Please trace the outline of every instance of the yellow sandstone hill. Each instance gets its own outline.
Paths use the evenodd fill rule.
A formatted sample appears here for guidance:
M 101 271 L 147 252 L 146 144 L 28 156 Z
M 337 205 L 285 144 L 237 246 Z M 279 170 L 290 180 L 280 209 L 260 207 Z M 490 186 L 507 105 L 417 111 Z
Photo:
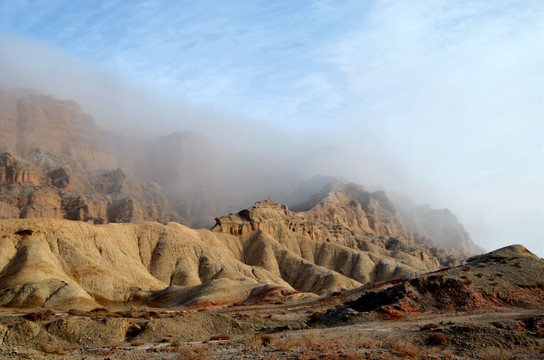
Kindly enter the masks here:
M 0 220 L 0 266 L 2 270 L 0 278 L 0 305 L 14 307 L 88 308 L 103 306 L 125 306 L 142 304 L 150 306 L 174 307 L 223 306 L 236 303 L 260 301 L 267 297 L 303 296 L 353 288 L 366 283 L 410 276 L 438 268 L 441 264 L 422 249 L 404 253 L 372 245 L 381 251 L 367 251 L 363 242 L 354 237 L 332 238 L 339 226 L 325 222 L 318 224 L 307 221 L 270 198 L 241 213 L 217 219 L 217 225 L 211 230 L 194 230 L 177 223 L 162 224 L 156 223 L 92 225 L 87 223 L 55 219 Z
M 103 306 L 212 307 L 273 301 L 281 298 L 312 296 L 356 287 L 369 283 L 404 278 L 456 264 L 464 257 L 478 251 L 453 214 L 428 208 L 418 212 L 405 208 L 400 212 L 383 191 L 369 192 L 357 184 L 317 177 L 297 191 L 295 212 L 270 198 L 238 213 L 219 217 L 212 229 L 195 230 L 180 224 L 204 225 L 231 206 L 224 195 L 214 190 L 213 154 L 206 150 L 205 137 L 187 133 L 177 133 L 156 139 L 115 138 L 98 129 L 91 117 L 83 113 L 76 103 L 34 94 L 17 97 L 0 91 L 0 220 L 0 288 L 0 306 L 18 307 L 91 308 Z

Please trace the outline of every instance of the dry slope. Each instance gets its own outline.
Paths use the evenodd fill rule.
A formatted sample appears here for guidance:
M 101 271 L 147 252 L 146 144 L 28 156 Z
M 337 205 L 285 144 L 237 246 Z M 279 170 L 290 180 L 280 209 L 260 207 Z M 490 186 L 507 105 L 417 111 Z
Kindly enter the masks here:
M 269 198 L 242 212 L 217 219 L 217 225 L 211 230 L 194 230 L 177 223 L 162 224 L 154 223 L 93 225 L 80 222 L 50 219 L 0 220 L 0 255 L 0 302 L 3 306 L 24 307 L 48 306 L 58 308 L 82 307 L 89 308 L 106 305 L 146 304 L 152 306 L 222 306 L 246 301 L 273 293 L 279 296 L 293 295 L 298 292 L 318 294 L 356 287 L 366 283 L 408 277 L 440 267 L 439 259 L 413 244 L 403 245 L 400 240 L 395 241 L 396 246 L 389 249 L 381 243 L 359 239 L 356 232 L 333 223 L 308 221 Z

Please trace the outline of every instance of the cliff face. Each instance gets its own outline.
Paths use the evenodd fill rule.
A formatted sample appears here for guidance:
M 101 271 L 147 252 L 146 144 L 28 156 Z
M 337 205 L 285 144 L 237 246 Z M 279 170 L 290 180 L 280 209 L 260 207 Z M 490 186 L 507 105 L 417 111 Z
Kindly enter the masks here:
M 398 209 L 383 191 L 368 192 L 362 186 L 347 182 L 341 179 L 334 179 L 308 200 L 292 207 L 295 211 L 299 211 L 298 215 L 310 221 L 320 222 L 324 221 L 342 225 L 365 236 L 371 236 L 394 237 L 407 244 L 417 244 L 433 247 L 453 250 L 458 253 L 457 257 L 468 256 L 485 252 L 482 248 L 475 245 L 468 234 L 451 211 L 444 209 L 440 210 L 432 209 L 427 205 L 419 206 L 408 205 L 401 201 L 403 206 Z
M 277 203 L 271 198 L 258 203 L 254 207 L 230 215 L 217 218 L 217 223 L 212 232 L 223 233 L 255 241 L 252 246 L 259 249 L 260 254 L 251 257 L 253 264 L 272 269 L 277 265 L 275 259 L 282 256 L 271 245 L 256 240 L 264 238 L 271 238 L 305 260 L 353 279 L 362 284 L 412 276 L 420 272 L 436 269 L 452 262 L 455 256 L 446 251 L 433 252 L 427 247 L 418 245 L 409 240 L 363 232 L 358 228 L 351 228 L 343 224 L 326 220 L 308 220 L 305 213 L 294 213 L 285 206 Z M 285 272 L 296 278 L 297 273 Z
M 128 179 L 122 170 L 100 170 L 88 172 L 72 160 L 67 162 L 74 164 L 74 168 L 66 164 L 58 168 L 47 168 L 47 172 L 19 158 L 13 153 L 2 153 L 0 157 L 0 218 L 62 218 L 96 223 L 119 222 L 155 221 L 164 222 L 180 218 L 170 212 L 168 203 L 159 186 L 151 182 L 139 184 Z M 56 164 L 53 153 L 47 161 L 49 153 L 39 149 L 29 157 L 39 163 Z
M 28 95 L 17 99 L 6 93 L 0 92 L 0 154 L 0 218 L 32 218 L 45 217 L 87 221 L 95 223 L 117 222 L 154 221 L 164 222 L 182 219 L 170 207 L 161 187 L 155 181 L 137 182 L 127 175 L 125 170 L 117 168 L 117 155 L 110 137 L 98 129 L 91 117 L 83 113 L 75 102 L 58 100 L 51 97 L 39 95 Z
M 29 95 L 16 99 L 6 93 L 0 92 L 0 118 L 2 119 L 0 127 L 0 152 L 8 151 L 15 152 L 25 158 L 35 147 L 41 147 L 55 153 L 67 155 L 79 162 L 86 168 L 91 169 L 103 168 L 110 169 L 117 167 L 117 163 L 112 142 L 103 132 L 99 130 L 90 116 L 84 114 L 77 103 L 70 101 L 63 101 L 41 95 Z
M 16 155 L 8 153 L 0 154 L 0 186 L 17 186 L 32 185 L 37 186 L 49 184 L 49 179 L 37 168 L 23 161 L 20 161 Z

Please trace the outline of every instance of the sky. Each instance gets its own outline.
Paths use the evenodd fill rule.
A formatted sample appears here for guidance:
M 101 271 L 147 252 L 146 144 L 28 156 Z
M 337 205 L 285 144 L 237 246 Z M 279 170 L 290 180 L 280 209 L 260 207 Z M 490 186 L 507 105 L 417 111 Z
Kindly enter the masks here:
M 276 149 L 265 153 L 287 163 L 290 149 L 310 152 L 315 169 L 375 187 L 411 195 L 416 203 L 427 203 L 436 208 L 451 208 L 476 242 L 488 250 L 519 242 L 544 258 L 544 8 L 541 0 L 447 1 L 443 0 L 385 1 L 134 1 L 4 0 L 0 4 L 0 85 L 31 88 L 78 101 L 96 120 L 117 131 L 140 128 L 142 132 L 159 134 L 177 129 L 190 129 L 235 139 L 239 135 L 255 151 L 260 146 Z

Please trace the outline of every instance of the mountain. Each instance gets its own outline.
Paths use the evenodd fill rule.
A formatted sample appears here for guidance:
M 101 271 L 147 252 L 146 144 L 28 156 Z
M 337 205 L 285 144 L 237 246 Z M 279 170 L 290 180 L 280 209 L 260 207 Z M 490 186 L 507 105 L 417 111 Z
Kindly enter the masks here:
M 323 187 L 307 200 L 292 206 L 293 210 L 298 211 L 298 215 L 312 221 L 326 221 L 345 226 L 358 232 L 360 237 L 392 237 L 396 239 L 402 239 L 405 243 L 425 245 L 433 249 L 448 249 L 457 254 L 453 257 L 459 258 L 485 252 L 476 245 L 452 212 L 447 209 L 435 210 L 426 205 L 418 206 L 411 206 L 401 201 L 401 207 L 397 207 L 384 191 L 366 191 L 363 186 L 349 182 L 340 178 L 317 177 L 308 183 L 312 185 L 326 183 Z M 394 246 L 392 241 L 389 246 Z
M 483 253 L 484 249 L 474 244 L 471 238 L 457 218 L 449 209 L 432 209 L 427 205 L 421 205 L 399 210 L 401 217 L 407 228 L 411 230 L 418 241 L 423 242 L 433 242 L 439 246 L 459 250 L 465 254 L 471 255 Z
M 448 344 L 458 356 L 484 357 L 487 344 L 500 344 L 500 348 L 536 354 L 541 348 L 544 262 L 518 244 L 483 255 L 452 211 L 415 205 L 381 191 L 372 191 L 339 177 L 317 176 L 281 194 L 290 206 L 266 198 L 233 214 L 232 209 L 257 194 L 250 186 L 257 179 L 275 185 L 269 188 L 291 187 L 278 180 L 283 177 L 252 176 L 241 166 L 231 170 L 219 161 L 206 136 L 185 131 L 154 138 L 138 138 L 123 134 L 109 134 L 99 129 L 90 116 L 84 114 L 76 103 L 37 94 L 17 96 L 3 92 L 0 98 L 0 305 L 5 311 L 0 317 L 0 358 L 17 356 L 40 357 L 67 352 L 68 358 L 80 358 L 82 354 L 139 357 L 133 352 L 140 344 L 143 358 L 170 349 L 182 357 L 201 357 L 192 345 L 180 345 L 182 341 L 216 349 L 217 358 L 239 356 L 240 350 L 210 345 L 209 340 L 228 339 L 252 357 L 343 358 L 380 357 L 388 351 L 401 357 L 452 356 L 453 352 L 436 348 Z M 355 325 L 366 331 L 363 343 L 347 326 Z M 247 175 L 234 188 L 224 184 L 230 179 Z M 372 348 L 367 338 L 370 333 L 379 346 Z M 384 331 L 389 333 L 386 348 L 383 341 Z M 315 340 L 327 332 L 327 340 Z
M 326 221 L 341 224 L 366 234 L 389 236 L 397 236 L 411 242 L 413 241 L 413 236 L 405 227 L 396 208 L 383 191 L 369 192 L 360 185 L 339 180 L 326 185 L 316 194 L 311 197 L 309 201 L 296 205 L 294 209 L 301 212 L 301 216 L 313 221 Z
M 384 191 L 367 191 L 363 186 L 335 177 L 315 177 L 295 190 L 293 210 L 269 198 L 237 213 L 217 217 L 212 230 L 194 230 L 182 224 L 202 226 L 209 223 L 209 219 L 228 212 L 230 197 L 219 191 L 221 178 L 213 171 L 215 158 L 205 137 L 193 133 L 181 132 L 153 139 L 143 139 L 107 134 L 98 128 L 91 117 L 84 114 L 76 103 L 35 94 L 18 97 L 0 92 L 0 125 L 4 131 L 0 137 L 0 182 L 0 218 L 7 219 L 0 222 L 3 241 L 0 281 L 0 305 L 16 307 L 42 306 L 60 308 L 137 304 L 172 307 L 224 306 L 229 304 L 273 300 L 279 297 L 306 297 L 354 288 L 371 283 L 409 278 L 455 264 L 478 250 L 453 214 L 424 207 L 400 211 Z
M 2 306 L 23 307 L 86 308 L 144 303 L 150 306 L 194 306 L 206 304 L 218 306 L 247 301 L 254 292 L 265 287 L 281 290 L 281 294 L 308 296 L 353 288 L 372 282 L 410 277 L 441 267 L 440 258 L 434 256 L 424 248 L 396 241 L 394 247 L 389 247 L 390 240 L 382 242 L 358 238 L 358 232 L 335 223 L 310 221 L 296 214 L 271 198 L 239 213 L 218 218 L 216 226 L 210 230 L 194 230 L 177 223 L 163 225 L 155 223 L 93 225 L 66 220 L 42 219 L 2 220 L 2 260 L 0 265 L 4 270 L 0 278 L 0 302 Z
M 178 221 L 193 227 L 208 227 L 213 225 L 213 218 L 231 211 L 239 201 L 225 191 L 217 174 L 217 160 L 205 137 L 191 132 L 179 132 L 153 139 L 108 134 L 99 129 L 91 117 L 83 113 L 76 103 L 38 94 L 13 95 L 0 91 L 0 152 L 5 151 L 0 162 L 0 171 L 5 174 L 0 180 L 0 218 L 25 218 L 48 217 L 87 221 L 95 223 L 153 221 L 161 222 Z M 291 197 L 291 208 L 309 221 L 327 221 L 340 224 L 361 234 L 394 237 L 406 241 L 457 250 L 466 256 L 484 251 L 475 245 L 454 215 L 447 210 L 434 210 L 428 207 L 404 206 L 397 208 L 383 191 L 368 192 L 361 186 L 337 177 L 317 176 L 296 188 Z

